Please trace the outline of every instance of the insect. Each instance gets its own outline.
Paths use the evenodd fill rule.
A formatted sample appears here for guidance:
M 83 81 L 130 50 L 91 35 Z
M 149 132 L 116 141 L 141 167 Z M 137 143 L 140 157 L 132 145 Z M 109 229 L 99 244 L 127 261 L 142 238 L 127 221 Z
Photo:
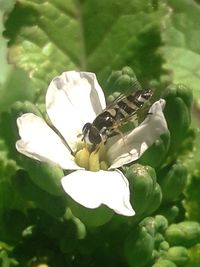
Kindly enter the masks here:
M 95 147 L 102 143 L 105 143 L 109 137 L 120 133 L 119 128 L 123 125 L 134 119 L 138 112 L 143 108 L 145 103 L 149 100 L 152 95 L 153 94 L 151 90 L 139 90 L 127 96 L 123 95 L 118 98 L 113 102 L 109 105 L 96 117 L 92 123 L 87 123 L 84 125 L 82 130 L 83 138 L 86 144 L 92 145 Z

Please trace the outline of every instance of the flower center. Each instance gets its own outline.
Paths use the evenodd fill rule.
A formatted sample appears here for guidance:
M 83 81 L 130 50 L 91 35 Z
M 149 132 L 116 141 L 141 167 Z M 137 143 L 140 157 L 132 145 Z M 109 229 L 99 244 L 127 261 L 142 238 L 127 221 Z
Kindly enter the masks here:
M 105 170 L 109 169 L 108 168 L 108 165 L 105 158 L 106 158 L 105 153 L 104 145 L 103 144 L 94 150 L 90 151 L 89 147 L 87 146 L 85 146 L 77 151 L 75 155 L 75 162 L 81 167 L 85 168 L 86 170 L 93 171 L 99 171 L 100 169 Z

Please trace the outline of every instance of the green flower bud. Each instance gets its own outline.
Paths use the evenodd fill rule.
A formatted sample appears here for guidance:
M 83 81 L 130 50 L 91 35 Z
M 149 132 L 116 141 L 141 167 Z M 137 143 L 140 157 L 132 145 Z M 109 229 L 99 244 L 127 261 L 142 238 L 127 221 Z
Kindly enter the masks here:
M 160 184 L 162 189 L 163 199 L 164 201 L 169 202 L 174 200 L 178 198 L 178 197 L 182 192 L 185 186 L 187 181 L 187 177 L 188 173 L 186 167 L 181 164 L 174 164 L 168 171 L 168 167 L 165 168 L 161 170 L 158 174 L 158 178 L 159 184 Z
M 147 231 L 145 227 L 140 227 L 137 232 L 133 231 L 134 232 L 129 233 L 129 235 L 125 242 L 124 249 L 125 257 L 130 267 L 139 267 L 143 266 L 152 260 L 154 247 L 154 239 Z
M 173 222 L 176 217 L 178 216 L 179 212 L 179 208 L 176 206 L 175 205 L 171 206 L 171 204 L 169 205 L 170 204 L 165 204 L 164 206 L 163 204 L 159 210 L 159 213 L 165 217 L 168 221 L 169 223 Z
M 161 215 L 157 215 L 154 217 L 147 217 L 140 222 L 140 227 L 145 227 L 147 231 L 151 236 L 156 236 L 154 235 L 158 232 L 161 233 L 165 231 L 168 226 L 168 222 L 167 222 L 166 218 L 165 218 Z
M 170 248 L 168 247 L 170 247 L 168 242 L 166 241 L 162 241 L 159 245 L 159 250 L 166 251 Z
M 55 196 L 62 196 L 63 194 L 60 181 L 61 179 L 64 175 L 63 170 L 59 167 L 54 165 L 50 165 L 49 163 L 42 162 L 34 160 L 31 159 L 22 155 L 20 155 L 22 159 L 22 164 L 21 164 L 27 171 L 28 172 L 31 179 L 35 184 L 43 190 Z
M 56 217 L 62 217 L 65 212 L 66 207 L 63 198 L 54 196 L 43 190 L 34 184 L 26 172 L 22 170 L 18 170 L 20 171 L 17 171 L 15 176 L 12 177 L 12 183 L 14 187 L 25 200 L 32 201 L 40 208 L 42 209 L 49 214 Z
M 154 238 L 155 245 L 154 246 L 155 249 L 159 249 L 161 243 L 164 242 L 164 238 L 162 234 L 158 233 L 157 232 Z
M 112 71 L 112 72 L 109 76 L 107 80 L 107 88 L 109 88 L 109 90 L 115 89 L 113 88 L 116 82 L 120 77 L 122 75 L 122 71 L 118 70 L 119 71 Z
M 153 265 L 151 266 L 154 267 L 177 267 L 177 265 L 171 261 L 170 260 L 160 259 Z
M 139 226 L 141 227 L 145 227 L 146 231 L 154 238 L 154 243 L 155 241 L 154 248 L 157 249 L 158 249 L 160 245 L 160 243 L 164 241 L 164 238 L 162 232 L 164 232 L 168 225 L 167 219 L 160 215 L 158 215 L 154 217 L 156 218 L 151 217 L 147 217 L 140 222 Z
M 167 229 L 165 233 L 166 240 L 168 241 L 170 245 L 174 246 L 178 246 L 181 245 L 186 247 L 190 247 L 200 242 L 200 225 L 198 222 L 190 221 L 186 221 L 176 224 L 171 224 Z
M 124 67 L 123 67 L 121 71 L 122 71 L 122 74 L 126 74 L 130 77 L 135 78 L 136 77 L 135 73 L 132 68 L 128 67 L 130 66 L 126 66 Z
M 156 215 L 155 218 L 155 226 L 157 230 L 157 231 L 162 232 L 163 232 L 167 229 L 168 225 L 168 221 L 164 216 L 160 215 Z
M 154 248 L 152 256 L 153 259 L 156 259 L 160 257 L 160 253 L 156 250 Z
M 139 160 L 139 162 L 143 165 L 149 165 L 153 167 L 154 168 L 158 168 L 163 162 L 164 161 L 169 148 L 170 142 L 170 134 L 169 132 L 165 132 L 167 133 L 161 135 L 159 139 L 157 139 L 155 143 L 149 148 L 145 152 Z
M 110 221 L 113 216 L 113 211 L 105 206 L 101 206 L 95 209 L 89 209 L 79 204 L 70 198 L 68 198 L 68 203 L 71 210 L 72 214 L 83 222 L 86 226 L 91 227 L 97 227 L 103 225 L 109 221 Z
M 178 97 L 182 98 L 184 102 L 187 106 L 190 110 L 191 109 L 193 101 L 193 97 L 192 92 L 189 88 L 182 84 L 177 84 L 179 85 L 171 84 L 173 85 L 169 85 L 165 90 L 163 96 L 165 98 L 171 98 Z
M 149 202 L 148 210 L 148 214 L 152 214 L 153 212 L 157 210 L 161 203 L 162 199 L 162 193 L 160 185 L 157 182 L 154 189 L 154 191 L 152 193 L 152 197 L 150 201 Z
M 146 216 L 150 214 L 155 210 L 157 209 L 160 204 L 161 200 L 161 191 L 159 186 L 156 181 L 156 174 L 153 168 L 152 168 L 148 166 L 144 166 L 137 164 L 135 164 L 131 166 L 125 171 L 125 176 L 129 179 L 131 194 L 131 202 L 136 213 L 136 216 Z
M 165 91 L 164 97 L 166 100 L 166 106 L 164 110 L 165 115 L 168 125 L 169 130 L 171 134 L 171 140 L 170 151 L 172 154 L 177 153 L 181 146 L 183 141 L 187 135 L 191 120 L 191 108 L 192 98 L 191 91 L 190 91 L 185 87 L 176 85 L 172 85 L 172 86 L 167 87 Z M 176 114 L 176 120 L 174 120 L 174 114 Z
M 125 91 L 129 89 L 133 90 L 135 87 L 135 90 L 141 89 L 141 86 L 137 79 L 133 70 L 129 67 L 125 67 L 121 69 L 123 70 L 117 71 L 113 71 L 109 77 L 107 81 L 107 85 L 106 86 L 108 89 L 110 93 L 118 91 L 124 93 L 129 93 Z
M 166 259 L 170 260 L 171 261 L 172 261 L 179 266 L 183 266 L 187 263 L 189 258 L 188 254 L 188 250 L 184 247 L 180 246 L 175 246 L 177 247 L 170 247 L 168 251 L 167 251 L 165 255 Z
M 141 221 L 139 225 L 141 227 L 145 227 L 148 233 L 153 237 L 154 237 L 156 232 L 155 225 L 155 219 L 152 217 L 147 217 Z

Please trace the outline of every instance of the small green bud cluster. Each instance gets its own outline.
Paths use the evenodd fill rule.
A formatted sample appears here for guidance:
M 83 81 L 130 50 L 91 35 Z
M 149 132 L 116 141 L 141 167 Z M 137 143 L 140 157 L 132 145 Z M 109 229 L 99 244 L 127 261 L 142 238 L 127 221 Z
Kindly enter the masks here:
M 121 70 L 115 71 L 112 72 L 107 81 L 106 88 L 108 88 L 108 92 L 110 96 L 112 93 L 119 92 L 124 94 L 128 94 L 133 92 L 133 90 L 141 90 L 142 88 L 133 70 L 129 67 L 123 67 Z
M 104 206 L 94 209 L 88 209 L 83 207 L 64 195 L 61 189 L 60 179 L 67 174 L 58 167 L 32 160 L 16 152 L 15 143 L 18 139 L 16 127 L 16 118 L 24 113 L 31 112 L 39 116 L 45 115 L 35 105 L 29 102 L 15 104 L 10 112 L 5 113 L 1 118 L 1 136 L 9 150 L 9 154 L 15 161 L 9 160 L 5 163 L 3 153 L 0 157 L 1 177 L 10 177 L 10 179 L 1 180 L 0 195 L 0 226 L 1 238 L 4 242 L 21 244 L 15 252 L 19 260 L 22 256 L 18 251 L 24 251 L 39 239 L 42 244 L 37 243 L 37 253 L 62 264 L 62 266 L 78 266 L 79 262 L 83 262 L 88 266 L 91 261 L 91 266 L 108 266 L 108 261 L 113 266 L 122 266 L 137 267 L 199 267 L 200 256 L 200 224 L 195 220 L 199 215 L 199 172 L 193 175 L 185 162 L 194 140 L 194 132 L 191 128 L 191 116 L 192 96 L 190 91 L 185 86 L 171 85 L 165 89 L 162 97 L 167 101 L 164 111 L 168 125 L 169 131 L 162 135 L 143 155 L 137 162 L 120 169 L 129 181 L 131 204 L 137 214 L 130 218 L 115 215 L 113 211 Z M 116 92 L 125 93 L 129 90 L 137 90 L 141 88 L 133 70 L 125 66 L 122 70 L 112 72 L 107 82 L 108 94 Z M 87 169 L 95 171 L 102 169 L 107 169 L 105 162 L 98 158 L 99 154 L 92 154 L 85 150 L 79 149 L 76 155 L 76 162 Z M 7 258 L 11 249 L 0 243 L 0 261 L 8 265 Z M 50 251 L 42 249 L 48 242 L 52 243 Z M 46 258 L 42 256 L 40 262 L 47 262 Z M 16 227 L 10 227 L 14 220 Z M 185 206 L 189 215 L 185 214 Z M 14 262 L 10 266 L 18 266 Z M 191 214 L 195 218 L 191 220 Z M 121 252 L 124 245 L 124 253 Z M 189 221 L 184 221 L 186 217 Z
M 129 234 L 125 242 L 124 250 L 126 259 L 130 267 L 136 267 L 150 266 L 155 267 L 178 267 L 187 266 L 191 261 L 191 248 L 194 248 L 200 241 L 200 224 L 196 222 L 189 221 L 181 222 L 182 223 L 168 225 L 168 221 L 164 216 L 160 215 L 156 215 L 155 217 L 147 217 L 139 223 L 137 229 L 133 229 Z

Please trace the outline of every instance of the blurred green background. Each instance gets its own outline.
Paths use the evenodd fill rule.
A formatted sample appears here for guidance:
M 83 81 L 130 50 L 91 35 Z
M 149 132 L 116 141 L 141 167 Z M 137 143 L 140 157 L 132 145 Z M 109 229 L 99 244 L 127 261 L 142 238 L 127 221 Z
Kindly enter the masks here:
M 199 136 L 200 106 L 200 0 L 188 0 L 72 0 L 0 0 L 0 222 L 0 263 L 2 267 L 20 266 L 35 267 L 99 266 L 119 267 L 123 266 L 138 267 L 200 267 L 200 140 Z M 94 210 L 88 210 L 70 202 L 60 191 L 60 182 L 63 172 L 49 165 L 36 163 L 19 155 L 15 149 L 15 143 L 18 138 L 16 127 L 16 118 L 19 114 L 38 109 L 44 113 L 44 98 L 48 85 L 52 78 L 67 70 L 75 70 L 90 71 L 96 73 L 99 82 L 107 96 L 119 90 L 123 92 L 132 80 L 137 78 L 144 88 L 153 88 L 157 97 L 163 96 L 167 102 L 165 113 L 171 136 L 162 136 L 158 146 L 153 145 L 138 162 L 130 167 L 126 174 L 133 189 L 133 201 L 136 214 L 134 218 L 125 218 L 118 215 L 111 215 L 104 207 Z M 139 175 L 138 169 L 143 171 L 143 177 Z

